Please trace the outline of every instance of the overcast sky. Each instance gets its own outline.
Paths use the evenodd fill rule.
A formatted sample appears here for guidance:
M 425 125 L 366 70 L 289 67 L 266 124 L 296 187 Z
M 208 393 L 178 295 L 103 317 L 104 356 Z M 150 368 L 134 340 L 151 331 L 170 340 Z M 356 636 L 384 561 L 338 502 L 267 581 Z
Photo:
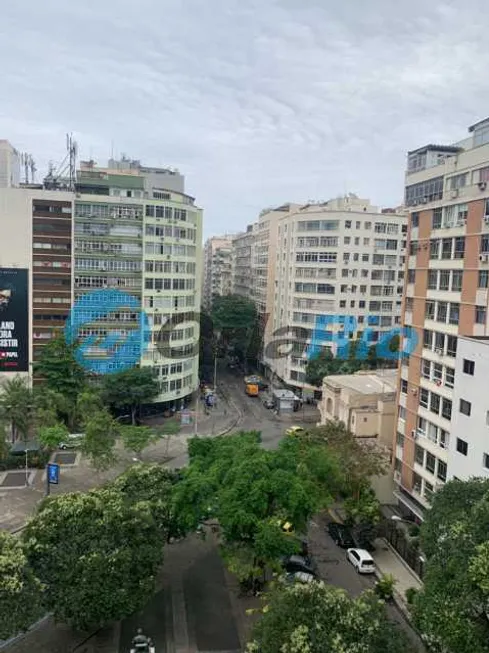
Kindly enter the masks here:
M 148 164 L 176 166 L 185 174 L 187 190 L 205 210 L 205 235 L 242 230 L 264 207 L 288 201 L 326 199 L 351 191 L 387 207 L 401 203 L 405 152 L 430 142 L 446 143 L 465 138 L 467 126 L 489 115 L 489 4 L 484 0 L 262 0 L 40 0 L 24 0 L 18 3 L 4 3 L 0 24 L 0 136 L 8 139 L 18 148 L 32 153 L 42 171 L 49 161 L 64 157 L 65 133 L 72 130 L 79 144 L 81 158 L 92 158 L 104 165 L 112 149 Z

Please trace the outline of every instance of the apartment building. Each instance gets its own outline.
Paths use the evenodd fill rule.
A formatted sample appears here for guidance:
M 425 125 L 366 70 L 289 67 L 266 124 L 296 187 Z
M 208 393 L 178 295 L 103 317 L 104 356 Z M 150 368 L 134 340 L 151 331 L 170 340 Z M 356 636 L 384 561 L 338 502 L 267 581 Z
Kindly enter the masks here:
M 22 375 L 32 380 L 32 363 L 38 359 L 43 347 L 65 323 L 71 308 L 73 297 L 72 273 L 73 269 L 73 223 L 72 218 L 73 194 L 61 191 L 49 191 L 42 188 L 21 188 L 9 187 L 0 189 L 0 222 L 2 233 L 0 240 L 0 271 L 11 268 L 25 270 L 28 280 L 25 290 L 25 304 L 28 308 L 25 315 L 21 316 L 19 326 L 28 342 L 21 345 L 28 353 L 28 368 L 22 370 Z
M 21 154 L 12 146 L 10 142 L 4 139 L 0 139 L 0 188 L 6 188 L 18 186 L 20 184 L 21 172 L 20 168 Z
M 139 162 L 124 159 L 108 168 L 99 168 L 92 162 L 82 163 L 77 173 L 74 191 L 46 190 L 43 186 L 0 189 L 0 222 L 6 236 L 0 240 L 0 268 L 21 267 L 29 270 L 29 360 L 37 359 L 43 345 L 64 327 L 73 304 L 77 306 L 77 315 L 83 322 L 76 335 L 81 341 L 90 338 L 90 348 L 86 350 L 99 373 L 111 372 L 126 365 L 126 355 L 132 362 L 137 349 L 140 365 L 151 367 L 158 378 L 160 393 L 155 400 L 172 406 L 184 400 L 198 387 L 198 357 L 200 290 L 202 263 L 202 210 L 195 206 L 194 199 L 182 191 L 183 179 L 176 170 L 142 167 Z M 103 316 L 90 305 L 95 291 L 109 289 L 123 292 L 128 298 L 127 305 L 108 306 Z M 135 342 L 142 321 L 141 306 L 148 320 L 147 343 Z M 119 347 L 117 359 L 113 361 L 106 343 L 125 342 L 127 346 Z
M 257 225 L 252 224 L 247 226 L 246 232 L 235 235 L 232 240 L 232 294 L 236 294 L 251 299 L 253 295 L 253 272 L 252 267 L 254 259 L 255 237 Z
M 229 235 L 212 237 L 205 242 L 203 260 L 203 283 L 202 302 L 205 309 L 210 311 L 214 297 L 228 295 L 232 293 L 233 280 L 232 265 L 232 261 L 233 247 L 232 249 L 233 236 Z
M 322 398 L 318 405 L 320 412 L 322 425 L 331 420 L 338 420 L 343 422 L 356 438 L 374 440 L 385 448 L 392 449 L 392 434 L 396 418 L 397 370 L 379 370 L 373 372 L 361 371 L 354 374 L 344 375 L 331 375 L 324 379 L 322 389 Z
M 275 263 L 275 279 L 269 331 L 265 345 L 265 362 L 271 373 L 290 386 L 310 390 L 305 381 L 305 370 L 313 338 L 335 351 L 335 333 L 368 338 L 369 345 L 378 342 L 384 333 L 400 325 L 404 273 L 407 220 L 403 211 L 391 209 L 382 210 L 351 194 L 328 202 L 303 206 L 279 219 Z M 321 326 L 326 316 L 338 316 L 334 324 Z M 280 341 L 284 343 L 288 339 L 290 344 L 279 350 L 271 343 Z
M 394 478 L 397 485 L 396 496 L 406 512 L 422 519 L 433 492 L 453 476 L 465 477 L 469 469 L 479 476 L 483 471 L 482 431 L 481 419 L 466 421 L 471 415 L 469 388 L 476 391 L 473 379 L 463 369 L 472 367 L 472 348 L 483 356 L 475 364 L 479 373 L 484 369 L 485 346 L 480 338 L 488 335 L 489 233 L 489 118 L 469 127 L 469 138 L 448 146 L 428 145 L 408 153 L 406 177 L 405 201 L 409 211 L 408 257 L 403 318 L 403 324 L 414 328 L 418 337 L 418 347 L 400 366 L 399 389 L 399 409 L 395 447 Z

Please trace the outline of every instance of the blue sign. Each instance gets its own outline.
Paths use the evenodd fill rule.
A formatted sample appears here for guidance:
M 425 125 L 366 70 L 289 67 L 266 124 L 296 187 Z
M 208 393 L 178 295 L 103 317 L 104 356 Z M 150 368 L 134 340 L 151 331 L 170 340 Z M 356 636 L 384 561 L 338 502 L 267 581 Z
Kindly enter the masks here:
M 151 339 L 151 326 L 147 315 L 141 308 L 140 299 L 122 291 L 111 289 L 103 289 L 82 295 L 75 303 L 71 311 L 65 327 L 66 341 L 70 344 L 78 344 L 76 352 L 77 360 L 83 367 L 96 374 L 109 374 L 133 367 L 138 364 Z M 117 323 L 128 324 L 127 316 L 122 314 L 131 313 L 130 321 L 135 322 L 138 326 L 117 327 Z M 79 333 L 82 326 L 85 330 L 85 336 Z M 106 324 L 111 321 L 113 325 Z
M 48 481 L 49 484 L 56 484 L 56 486 L 59 482 L 59 474 L 60 466 L 57 464 L 53 463 L 49 463 L 47 467 L 47 471 Z

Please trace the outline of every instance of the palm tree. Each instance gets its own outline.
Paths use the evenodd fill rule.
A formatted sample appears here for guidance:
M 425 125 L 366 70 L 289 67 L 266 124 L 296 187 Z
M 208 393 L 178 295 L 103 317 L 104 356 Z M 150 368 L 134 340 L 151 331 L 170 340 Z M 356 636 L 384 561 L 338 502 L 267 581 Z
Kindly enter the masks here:
M 0 395 L 0 414 L 10 425 L 12 443 L 21 438 L 27 440 L 32 420 L 33 401 L 32 392 L 25 380 L 18 376 L 6 381 L 1 388 Z

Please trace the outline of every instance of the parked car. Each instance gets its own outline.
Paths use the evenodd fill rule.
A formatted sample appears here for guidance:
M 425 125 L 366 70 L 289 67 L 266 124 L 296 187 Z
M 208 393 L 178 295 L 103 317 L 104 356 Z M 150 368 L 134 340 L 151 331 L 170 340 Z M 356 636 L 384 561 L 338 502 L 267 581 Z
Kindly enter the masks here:
M 268 409 L 273 409 L 275 406 L 275 404 L 273 400 L 269 399 L 265 399 L 263 402 L 263 405 Z
M 291 426 L 293 427 L 289 427 L 286 431 L 286 435 L 299 435 L 305 432 L 305 428 L 298 426 Z
M 315 578 L 317 574 L 313 560 L 309 557 L 297 555 L 292 555 L 287 557 L 282 560 L 282 565 L 286 572 L 290 574 L 293 574 L 297 572 L 303 572 L 311 575 Z
M 84 433 L 78 433 L 76 434 L 69 434 L 66 440 L 59 444 L 59 449 L 63 450 L 76 448 L 81 445 L 81 443 L 84 437 Z
M 355 541 L 349 528 L 345 525 L 334 522 L 329 522 L 327 529 L 329 534 L 334 542 L 339 546 L 346 549 L 355 548 Z
M 293 583 L 297 582 L 305 584 L 310 583 L 316 580 L 315 576 L 311 574 L 306 572 L 298 571 L 299 572 L 291 573 L 287 574 L 286 578 L 287 582 Z
M 365 574 L 371 574 L 375 573 L 375 563 L 372 557 L 369 552 L 363 549 L 353 548 L 349 548 L 347 551 L 347 560 L 351 563 L 358 573 Z

